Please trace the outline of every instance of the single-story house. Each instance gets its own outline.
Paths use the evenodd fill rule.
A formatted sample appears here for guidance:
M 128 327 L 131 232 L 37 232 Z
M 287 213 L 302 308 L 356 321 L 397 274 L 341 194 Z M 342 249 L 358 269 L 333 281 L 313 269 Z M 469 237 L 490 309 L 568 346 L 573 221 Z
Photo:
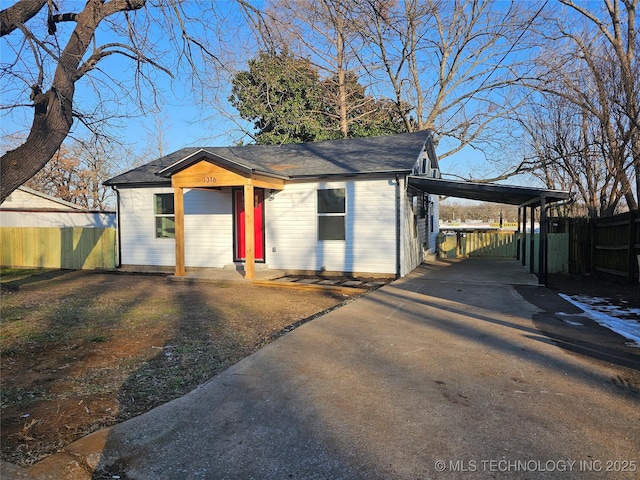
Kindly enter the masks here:
M 261 266 L 290 272 L 365 275 L 404 276 L 422 262 L 425 254 L 435 252 L 439 200 L 409 186 L 408 176 L 441 177 L 430 130 L 397 135 L 271 146 L 254 145 L 234 147 L 184 148 L 115 177 L 104 183 L 117 191 L 120 259 L 121 266 L 156 267 L 173 267 L 178 277 L 193 268 L 243 268 L 247 279 L 254 278 L 256 268 Z
M 0 227 L 31 227 L 54 228 L 79 227 L 116 228 L 116 211 L 105 211 L 93 210 L 62 200 L 24 186 L 20 186 L 8 196 L 0 206 Z

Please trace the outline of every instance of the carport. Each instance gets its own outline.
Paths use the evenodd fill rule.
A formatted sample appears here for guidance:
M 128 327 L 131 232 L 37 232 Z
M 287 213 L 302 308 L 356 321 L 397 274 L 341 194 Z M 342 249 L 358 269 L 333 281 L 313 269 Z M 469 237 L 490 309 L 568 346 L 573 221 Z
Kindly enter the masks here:
M 530 270 L 534 274 L 534 222 L 536 209 L 540 209 L 540 236 L 538 256 L 538 280 L 540 284 L 547 284 L 547 247 L 548 243 L 547 210 L 553 203 L 569 201 L 571 197 L 570 192 L 529 187 L 472 182 L 466 182 L 419 176 L 408 176 L 408 183 L 410 187 L 428 194 L 507 204 L 518 206 L 518 241 L 517 256 L 525 266 L 528 251 Z M 531 233 L 529 247 L 521 239 L 521 233 L 526 233 L 528 207 L 530 211 L 530 225 Z

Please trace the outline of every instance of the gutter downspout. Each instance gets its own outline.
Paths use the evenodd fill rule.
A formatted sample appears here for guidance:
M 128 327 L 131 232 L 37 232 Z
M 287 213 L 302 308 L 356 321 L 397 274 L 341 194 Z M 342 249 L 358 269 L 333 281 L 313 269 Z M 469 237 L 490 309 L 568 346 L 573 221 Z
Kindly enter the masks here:
M 116 186 L 110 186 L 116 195 L 116 256 L 115 267 L 120 269 L 121 265 L 121 238 L 120 201 L 120 193 Z
M 396 173 L 395 180 L 396 221 L 396 279 L 401 278 L 401 240 L 400 233 L 401 229 L 400 208 L 400 190 L 399 175 Z

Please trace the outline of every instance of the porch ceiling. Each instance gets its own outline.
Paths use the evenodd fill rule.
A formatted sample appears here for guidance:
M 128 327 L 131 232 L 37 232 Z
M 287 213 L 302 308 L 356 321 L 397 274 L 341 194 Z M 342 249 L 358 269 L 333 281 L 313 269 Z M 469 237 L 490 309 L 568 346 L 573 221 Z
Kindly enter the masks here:
M 409 186 L 430 194 L 439 195 L 483 201 L 516 205 L 521 206 L 538 206 L 544 200 L 546 204 L 567 200 L 571 198 L 570 192 L 537 188 L 487 183 L 468 182 L 440 179 L 418 176 L 408 176 Z

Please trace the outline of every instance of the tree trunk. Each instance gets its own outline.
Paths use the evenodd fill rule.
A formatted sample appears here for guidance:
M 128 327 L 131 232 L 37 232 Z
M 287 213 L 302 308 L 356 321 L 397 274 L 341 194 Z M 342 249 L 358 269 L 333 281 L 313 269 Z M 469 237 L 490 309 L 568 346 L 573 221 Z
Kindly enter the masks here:
M 75 82 L 93 68 L 102 57 L 97 53 L 93 55 L 81 66 L 82 61 L 94 36 L 97 27 L 104 18 L 119 12 L 141 9 L 147 0 L 115 0 L 105 3 L 101 0 L 88 0 L 80 13 L 74 14 L 75 28 L 59 57 L 50 89 L 46 93 L 42 93 L 41 85 L 33 85 L 34 118 L 30 132 L 24 144 L 4 154 L 0 159 L 0 204 L 4 201 L 14 190 L 32 177 L 52 158 L 70 131 L 73 121 L 73 114 L 72 110 L 75 91 Z M 21 5 L 33 4 L 37 6 L 40 3 L 33 1 L 22 1 Z M 30 8 L 24 15 L 34 15 Z
M 14 190 L 31 178 L 49 161 L 60 147 L 70 130 L 73 122 L 72 113 L 72 97 L 60 97 L 53 89 L 44 94 L 37 94 L 35 101 L 35 112 L 34 119 L 29 135 L 24 143 L 17 148 L 7 152 L 0 158 L 0 204 L 4 201 Z M 71 84 L 71 94 L 73 95 L 73 84 Z

